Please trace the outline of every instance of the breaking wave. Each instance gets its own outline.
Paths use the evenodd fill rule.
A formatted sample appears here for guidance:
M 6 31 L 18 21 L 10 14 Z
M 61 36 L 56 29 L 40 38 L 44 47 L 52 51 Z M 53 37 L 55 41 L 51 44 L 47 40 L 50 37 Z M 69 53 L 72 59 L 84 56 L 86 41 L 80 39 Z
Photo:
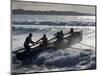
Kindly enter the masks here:
M 67 50 L 62 51 L 64 50 L 60 50 L 55 52 L 50 53 L 46 52 L 40 54 L 37 59 L 37 63 L 39 64 L 43 64 L 47 66 L 63 67 L 75 67 L 76 65 L 76 67 L 80 65 L 80 67 L 85 66 L 85 67 L 89 68 L 91 67 L 87 67 L 88 66 L 93 66 L 93 62 L 95 65 L 95 52 L 91 50 L 84 50 L 82 51 L 78 50 L 80 51 L 73 49 L 65 49 Z M 96 68 L 94 67 L 96 66 L 92 67 L 91 68 Z M 90 64 L 92 65 L 88 65 L 89 64 Z M 87 68 L 83 68 L 85 69 Z M 92 64 L 91 63 L 92 61 Z
M 34 33 L 43 33 L 48 32 L 53 29 L 50 28 L 44 28 L 46 29 L 42 28 L 37 28 L 33 27 L 35 28 L 28 27 L 30 28 L 25 27 L 21 27 L 13 26 L 12 29 L 14 34 L 20 34 L 31 33 L 29 32 Z
M 45 51 L 38 55 L 38 56 L 34 62 L 34 58 L 33 60 L 33 64 L 31 66 L 31 70 L 29 64 L 28 67 L 26 66 L 23 67 L 22 64 L 20 69 L 20 67 L 16 67 L 16 70 L 13 71 L 16 71 L 18 73 L 26 73 L 30 72 L 30 71 L 34 73 L 35 72 L 40 72 L 51 71 L 55 70 L 53 71 L 67 70 L 65 71 L 75 70 L 79 70 L 96 69 L 96 61 L 95 52 L 94 50 L 86 49 L 83 50 L 67 48 L 68 49 L 58 50 L 51 50 Z M 21 68 L 27 69 L 25 71 Z M 30 62 L 29 59 L 28 61 Z

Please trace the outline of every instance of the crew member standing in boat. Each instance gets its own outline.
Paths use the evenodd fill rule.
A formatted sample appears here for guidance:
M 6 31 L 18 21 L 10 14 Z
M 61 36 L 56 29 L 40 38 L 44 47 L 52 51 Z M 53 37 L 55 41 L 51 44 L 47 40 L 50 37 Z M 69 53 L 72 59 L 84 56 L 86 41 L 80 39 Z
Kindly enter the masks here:
M 42 41 L 40 45 L 40 47 L 47 47 L 48 45 L 48 40 L 46 36 L 46 34 L 44 34 L 42 38 L 37 41 L 38 42 Z
M 29 43 L 30 45 L 30 43 L 34 45 L 36 43 L 34 42 L 33 42 L 31 38 L 32 38 L 32 33 L 29 33 L 28 37 L 26 37 L 24 44 L 24 46 L 26 50 L 26 52 L 29 52 L 30 48 Z

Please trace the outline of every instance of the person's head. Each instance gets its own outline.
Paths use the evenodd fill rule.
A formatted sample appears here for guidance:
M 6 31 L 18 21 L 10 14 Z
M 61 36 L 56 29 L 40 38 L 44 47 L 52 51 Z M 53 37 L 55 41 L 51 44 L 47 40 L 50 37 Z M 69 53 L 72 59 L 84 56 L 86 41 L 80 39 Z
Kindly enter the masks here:
M 60 32 L 61 33 L 63 33 L 62 29 Z
M 43 37 L 46 37 L 46 34 L 44 34 Z
M 32 33 L 29 33 L 29 37 L 32 37 Z
M 57 34 L 61 33 L 59 32 L 58 30 Z
M 75 29 L 72 28 L 69 30 L 73 31 Z

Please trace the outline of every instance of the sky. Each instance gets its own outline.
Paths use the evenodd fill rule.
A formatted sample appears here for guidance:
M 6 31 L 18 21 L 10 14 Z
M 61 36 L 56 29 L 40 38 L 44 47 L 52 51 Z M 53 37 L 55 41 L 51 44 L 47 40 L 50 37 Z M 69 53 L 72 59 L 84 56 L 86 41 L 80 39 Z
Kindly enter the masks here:
M 23 1 L 12 1 L 12 9 L 22 9 L 27 10 L 40 11 L 72 11 L 86 13 L 95 14 L 95 6 L 87 6 L 83 5 L 85 6 L 81 5 L 74 5 L 64 4 L 50 3 L 45 3 L 37 2 Z

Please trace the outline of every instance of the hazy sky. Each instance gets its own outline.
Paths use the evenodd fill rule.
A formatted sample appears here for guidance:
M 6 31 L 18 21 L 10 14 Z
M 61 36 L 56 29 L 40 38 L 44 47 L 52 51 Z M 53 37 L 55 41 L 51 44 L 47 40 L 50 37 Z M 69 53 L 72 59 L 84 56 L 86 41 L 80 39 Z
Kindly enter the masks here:
M 15 1 L 13 1 L 12 4 L 12 9 L 19 9 L 30 10 L 43 11 L 75 11 L 84 13 L 88 13 L 95 14 L 95 6 L 87 6 L 73 5 L 62 4 L 58 4 L 44 3 L 30 2 L 25 1 L 27 2 Z

